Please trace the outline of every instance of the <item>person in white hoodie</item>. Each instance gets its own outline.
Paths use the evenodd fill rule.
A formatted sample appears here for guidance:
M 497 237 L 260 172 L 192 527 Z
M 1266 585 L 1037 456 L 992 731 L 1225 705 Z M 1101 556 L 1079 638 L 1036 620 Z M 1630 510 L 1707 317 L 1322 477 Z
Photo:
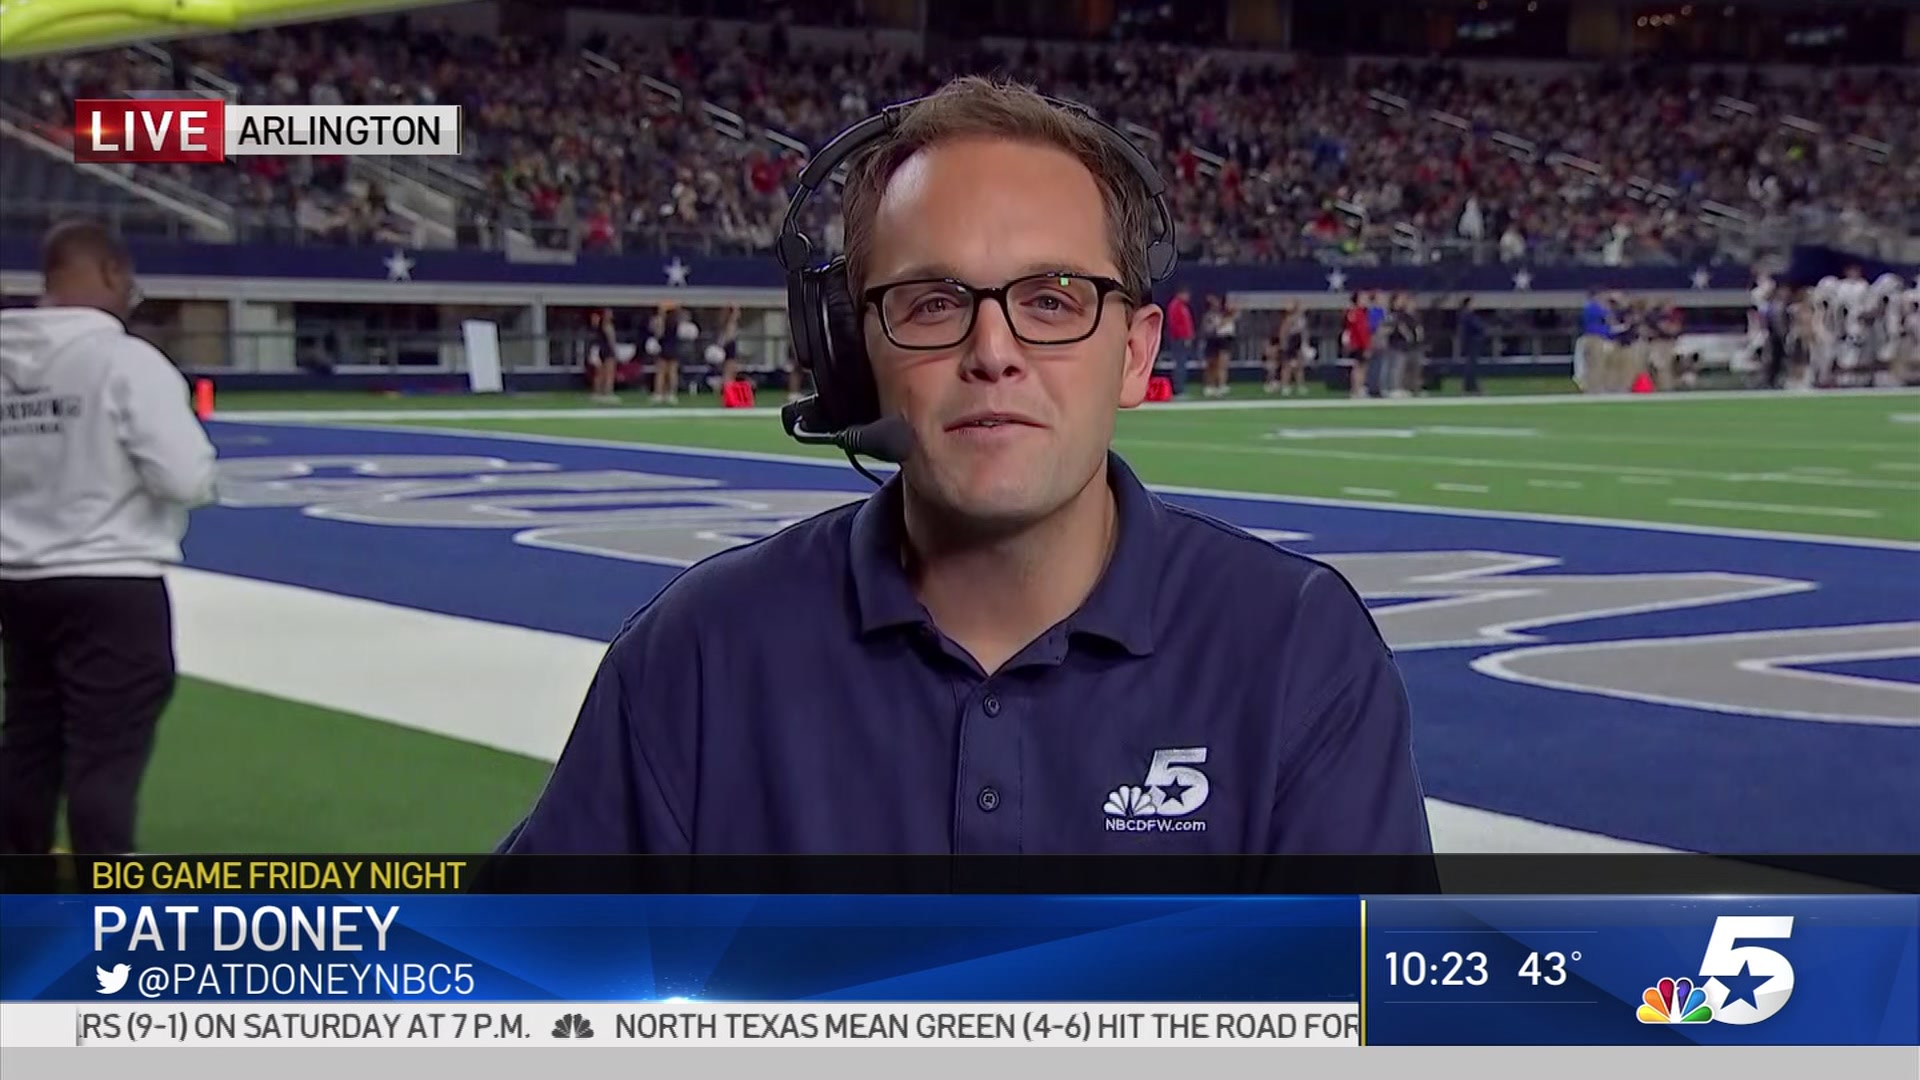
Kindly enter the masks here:
M 4 720 L 0 722 L 0 852 L 35 854 L 52 850 L 58 801 L 66 797 L 69 848 L 79 855 L 134 852 L 137 792 L 175 679 L 171 605 L 162 572 L 181 560 L 189 508 L 214 500 L 215 452 L 189 405 L 186 381 L 165 355 L 124 328 L 136 297 L 133 264 L 126 249 L 110 231 L 89 221 L 58 224 L 47 234 L 43 249 L 44 293 L 39 307 L 0 311 L 0 645 L 4 652 Z

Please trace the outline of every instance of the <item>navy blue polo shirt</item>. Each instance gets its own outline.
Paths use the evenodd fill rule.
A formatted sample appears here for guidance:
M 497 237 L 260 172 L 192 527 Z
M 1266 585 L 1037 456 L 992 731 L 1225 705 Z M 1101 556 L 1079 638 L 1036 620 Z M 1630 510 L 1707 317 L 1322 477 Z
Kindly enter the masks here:
M 501 850 L 518 853 L 1423 853 L 1431 850 L 1421 789 L 1410 748 L 1408 699 L 1390 653 L 1357 593 L 1332 568 L 1152 495 L 1116 454 L 1108 464 L 1118 508 L 1116 545 L 1103 576 L 1082 606 L 990 676 L 934 626 L 902 569 L 902 497 L 897 476 L 869 497 L 692 566 L 629 621 L 607 652 L 547 787 Z

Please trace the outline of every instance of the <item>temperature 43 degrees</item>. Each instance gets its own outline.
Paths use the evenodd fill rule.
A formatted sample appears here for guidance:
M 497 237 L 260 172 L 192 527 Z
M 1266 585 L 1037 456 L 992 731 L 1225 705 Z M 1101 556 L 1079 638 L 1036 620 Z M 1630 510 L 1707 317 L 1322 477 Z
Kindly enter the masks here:
M 1488 985 L 1491 979 L 1489 955 L 1485 952 L 1450 950 L 1435 957 L 1420 951 L 1395 951 L 1384 954 L 1388 972 L 1388 985 L 1397 987 L 1456 986 L 1479 987 Z M 1561 986 L 1567 981 L 1569 965 L 1582 959 L 1581 951 L 1531 951 L 1518 967 L 1517 976 L 1533 986 Z
M 1568 964 L 1580 961 L 1583 957 L 1579 950 L 1569 952 L 1551 951 L 1543 953 L 1538 951 L 1529 953 L 1519 970 L 1520 977 L 1526 979 L 1533 985 L 1559 986 L 1565 983 L 1567 977 L 1566 968 Z

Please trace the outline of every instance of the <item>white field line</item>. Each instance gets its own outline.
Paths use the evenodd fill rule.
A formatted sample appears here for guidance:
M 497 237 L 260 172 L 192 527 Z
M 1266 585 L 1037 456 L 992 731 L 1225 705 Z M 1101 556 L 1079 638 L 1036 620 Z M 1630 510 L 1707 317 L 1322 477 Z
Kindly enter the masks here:
M 1413 426 L 1366 426 L 1355 424 L 1316 427 L 1282 427 L 1260 434 L 1262 439 L 1312 440 L 1417 439 L 1423 436 L 1538 439 L 1557 445 L 1577 444 L 1645 446 L 1653 436 L 1646 434 L 1597 434 L 1585 431 L 1545 430 L 1530 428 L 1472 428 L 1421 423 Z M 1708 448 L 1758 452 L 1805 451 L 1809 453 L 1896 454 L 1910 448 L 1898 442 L 1791 441 L 1695 437 L 1663 431 L 1656 436 L 1661 445 L 1677 449 Z M 1214 421 L 1204 418 L 1163 422 L 1162 426 L 1170 428 L 1185 436 L 1205 435 Z M 1783 471 L 1819 473 L 1832 471 L 1817 467 L 1790 468 Z
M 1880 517 L 1879 511 L 1864 509 L 1825 507 L 1813 507 L 1787 504 L 1689 498 L 1674 498 L 1667 500 L 1669 504 L 1684 507 L 1812 516 L 1822 516 L 1859 519 L 1871 519 Z
M 1664 467 L 1496 458 L 1462 457 L 1274 445 L 1249 446 L 1176 440 L 1127 438 L 1116 439 L 1116 446 L 1182 450 L 1196 453 L 1287 456 L 1388 463 L 1411 463 L 1454 467 L 1617 476 L 1632 475 L 1701 480 L 1729 483 L 1768 483 L 1899 491 L 1920 494 L 1920 480 L 1825 477 L 1777 472 L 1730 472 Z
M 175 603 L 179 661 L 183 673 L 225 684 L 550 761 L 557 757 L 606 646 L 585 639 L 452 616 L 282 584 L 182 568 L 167 575 Z M 273 632 L 259 632 L 270 612 Z

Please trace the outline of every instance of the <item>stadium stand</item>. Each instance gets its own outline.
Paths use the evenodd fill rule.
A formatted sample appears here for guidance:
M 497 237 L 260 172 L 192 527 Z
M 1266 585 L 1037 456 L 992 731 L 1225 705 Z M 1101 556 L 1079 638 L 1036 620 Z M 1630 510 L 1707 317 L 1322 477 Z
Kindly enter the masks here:
M 1228 46 L 1223 4 L 1117 3 L 1114 26 L 1099 40 L 1054 25 L 1070 7 L 981 0 L 971 14 L 935 7 L 924 24 L 861 25 L 858 1 L 663 0 L 566 8 L 566 34 L 528 36 L 523 25 L 442 23 L 433 11 L 376 20 L 343 20 L 0 64 L 0 123 L 7 126 L 5 233 L 26 238 L 64 212 L 93 211 L 135 237 L 242 242 L 262 253 L 297 244 L 371 253 L 345 273 L 378 273 L 401 250 L 463 249 L 458 256 L 570 264 L 575 253 L 625 256 L 635 286 L 685 285 L 659 268 L 690 259 L 699 286 L 746 283 L 727 257 L 764 254 L 809 151 L 882 104 L 918 95 L 958 72 L 1001 72 L 1091 106 L 1135 138 L 1169 177 L 1184 268 L 1209 277 L 1199 292 L 1243 294 L 1232 373 L 1256 376 L 1282 304 L 1301 301 L 1319 375 L 1338 383 L 1340 311 L 1347 287 L 1419 290 L 1433 374 L 1473 353 L 1510 373 L 1570 364 L 1586 289 L 1646 294 L 1613 303 L 1622 341 L 1638 340 L 1634 314 L 1684 307 L 1683 368 L 1746 384 L 1761 377 L 1753 275 L 1780 274 L 1801 246 L 1815 245 L 1900 269 L 1920 258 L 1920 83 L 1871 66 L 1714 63 L 1637 48 L 1616 64 L 1567 58 L 1564 33 L 1493 54 L 1463 46 L 1436 60 L 1404 40 L 1389 55 L 1365 52 L 1369 29 L 1301 16 L 1293 51 Z M 249 103 L 461 103 L 466 145 L 460 158 L 244 158 L 225 166 L 72 166 L 63 162 L 74 98 L 185 92 Z M 432 306 L 367 310 L 309 301 L 245 332 L 184 325 L 176 309 L 149 304 L 155 338 L 202 370 L 367 374 L 454 371 L 459 326 Z M 644 345 L 655 297 L 615 295 L 565 302 L 542 297 L 506 320 L 508 365 L 570 380 L 584 354 L 586 311 L 612 301 L 623 338 Z M 786 339 L 761 300 L 714 294 L 698 301 L 701 327 L 719 327 L 725 305 L 743 301 L 751 312 L 737 346 L 745 371 L 778 383 Z M 838 200 L 832 187 L 808 206 L 808 233 L 838 246 Z M 1478 292 L 1474 333 L 1461 329 L 1459 301 Z M 696 361 L 685 369 L 697 386 L 714 366 Z M 1782 293 L 1782 317 L 1811 301 Z
M 445 235 L 426 235 L 375 185 L 348 176 L 343 162 L 260 159 L 192 183 L 222 203 L 245 232 L 326 244 L 411 239 L 418 244 L 500 247 L 515 233 L 544 248 L 737 254 L 765 248 L 806 151 L 879 104 L 924 92 L 958 70 L 1003 70 L 1120 121 L 1159 157 L 1172 180 L 1186 258 L 1241 265 L 1307 260 L 1358 265 L 1459 260 L 1619 266 L 1751 259 L 1753 238 L 1847 239 L 1920 231 L 1920 87 L 1912 79 L 1833 76 L 1818 87 L 1766 76 L 1563 66 L 1528 76 L 1452 63 L 1345 63 L 1293 66 L 1289 56 L 1142 43 L 981 45 L 931 60 L 879 45 L 837 52 L 793 46 L 782 33 L 735 36 L 689 22 L 676 38 L 591 38 L 578 47 L 509 36 L 489 39 L 338 23 L 180 42 L 173 58 L 228 84 L 241 102 L 458 102 L 470 108 L 469 175 L 446 185 L 459 205 Z M 112 51 L 12 67 L 8 100 L 25 102 L 50 138 L 62 137 L 72 98 L 166 88 L 180 76 L 138 52 Z M 816 235 L 832 235 L 833 199 L 816 203 Z

